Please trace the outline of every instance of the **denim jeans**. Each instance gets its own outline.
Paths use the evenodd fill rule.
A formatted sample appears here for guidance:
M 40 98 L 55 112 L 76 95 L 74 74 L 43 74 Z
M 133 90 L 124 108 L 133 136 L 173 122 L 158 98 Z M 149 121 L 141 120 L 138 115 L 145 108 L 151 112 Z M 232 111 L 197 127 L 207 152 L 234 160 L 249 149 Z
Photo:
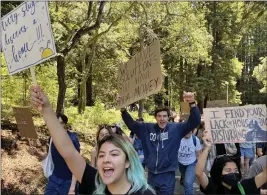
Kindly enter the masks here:
M 156 194 L 161 195 L 172 195 L 174 194 L 175 186 L 175 171 L 170 171 L 172 172 L 167 172 L 159 174 L 154 174 L 150 172 L 148 172 L 148 183 L 153 187 L 156 192 Z
M 48 183 L 46 187 L 44 195 L 68 195 L 69 190 L 71 185 L 72 180 L 63 180 L 59 178 L 52 174 L 49 178 L 48 181 Z M 77 186 L 78 182 L 77 181 L 75 192 L 76 195 L 77 193 Z
M 194 193 L 194 189 L 193 184 L 195 180 L 195 172 L 196 160 L 195 162 L 189 165 L 184 165 L 180 163 L 179 164 L 179 169 L 182 176 L 184 180 L 184 191 L 185 189 L 184 194 L 187 195 L 193 195 Z

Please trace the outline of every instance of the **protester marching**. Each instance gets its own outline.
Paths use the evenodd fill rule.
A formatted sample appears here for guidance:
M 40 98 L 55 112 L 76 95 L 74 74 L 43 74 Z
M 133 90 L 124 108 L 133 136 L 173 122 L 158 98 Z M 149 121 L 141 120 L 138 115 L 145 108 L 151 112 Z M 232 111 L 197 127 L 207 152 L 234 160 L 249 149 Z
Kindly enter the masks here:
M 167 2 L 163 3 L 90 1 L 86 2 L 56 2 L 26 1 L 19 4 L 12 2 L 5 3 L 1 20 L 1 50 L 3 66 L 2 75 L 6 76 L 3 86 L 8 88 L 3 94 L 3 113 L 16 125 L 11 132 L 13 140 L 9 143 L 1 130 L 3 144 L 2 151 L 4 177 L 1 181 L 6 195 L 9 188 L 15 189 L 17 194 L 28 194 L 8 180 L 8 176 L 17 178 L 21 169 L 29 187 L 39 188 L 29 194 L 62 195 L 122 194 L 143 195 L 164 195 L 183 194 L 188 195 L 239 194 L 244 195 L 267 194 L 267 113 L 265 97 L 267 86 L 265 70 L 267 62 L 266 51 L 267 46 L 266 37 L 254 40 L 253 37 L 264 34 L 267 24 L 267 4 L 252 2 L 227 3 L 223 2 Z M 15 163 L 6 163 L 7 157 L 17 160 L 21 146 L 16 143 L 28 145 L 26 154 L 32 157 L 22 158 Z M 32 178 L 23 173 L 32 170 L 23 166 L 22 161 L 31 161 L 37 158 L 38 162 L 31 166 L 36 178 Z M 259 82 L 258 87 L 245 89 L 243 84 L 251 80 Z M 246 99 L 248 93 L 259 93 L 261 98 Z M 248 35 L 253 30 L 246 30 L 257 23 L 257 33 Z M 21 164 L 11 172 L 4 166 L 14 166 Z M 253 48 L 253 54 L 246 54 L 249 48 Z M 41 175 L 35 187 L 35 181 L 39 172 Z M 12 153 L 12 147 L 16 149 L 18 153 Z M 11 83 L 20 79 L 22 83 Z M 252 60 L 253 67 L 247 67 Z M 259 65 L 256 71 L 256 61 Z M 5 120 L 0 121 L 3 126 Z

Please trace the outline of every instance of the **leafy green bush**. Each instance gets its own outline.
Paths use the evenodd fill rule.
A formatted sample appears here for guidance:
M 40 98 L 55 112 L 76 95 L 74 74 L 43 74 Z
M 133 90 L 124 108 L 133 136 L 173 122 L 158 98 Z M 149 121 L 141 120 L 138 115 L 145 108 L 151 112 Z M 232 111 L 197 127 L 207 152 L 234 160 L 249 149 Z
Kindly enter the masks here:
M 85 112 L 82 114 L 78 114 L 78 112 L 77 107 L 70 107 L 65 109 L 65 113 L 68 117 L 69 119 L 69 123 L 72 127 L 74 130 L 79 131 L 83 133 L 95 133 L 99 124 L 107 124 L 111 125 L 113 123 L 120 123 L 122 124 L 122 128 L 127 135 L 128 135 L 129 131 L 125 125 L 121 117 L 121 113 L 119 110 L 111 109 L 106 110 L 103 103 L 97 101 L 93 107 L 86 107 Z M 145 112 L 143 117 L 146 122 L 151 122 L 155 121 L 153 116 L 151 116 L 146 113 Z M 130 112 L 131 116 L 135 119 L 139 117 L 137 112 Z

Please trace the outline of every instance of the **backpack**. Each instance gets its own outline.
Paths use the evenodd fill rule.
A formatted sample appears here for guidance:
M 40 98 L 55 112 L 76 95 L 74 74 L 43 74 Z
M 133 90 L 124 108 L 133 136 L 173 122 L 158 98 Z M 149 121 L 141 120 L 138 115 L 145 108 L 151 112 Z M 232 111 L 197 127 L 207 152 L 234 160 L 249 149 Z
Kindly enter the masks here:
M 193 141 L 195 148 L 196 146 L 196 136 L 192 134 Z
M 51 148 L 52 142 L 52 138 L 50 138 L 50 143 L 47 157 L 42 161 L 42 165 L 44 174 L 47 179 L 48 177 L 49 179 L 50 175 L 52 175 L 54 168 L 54 164 L 52 159 Z

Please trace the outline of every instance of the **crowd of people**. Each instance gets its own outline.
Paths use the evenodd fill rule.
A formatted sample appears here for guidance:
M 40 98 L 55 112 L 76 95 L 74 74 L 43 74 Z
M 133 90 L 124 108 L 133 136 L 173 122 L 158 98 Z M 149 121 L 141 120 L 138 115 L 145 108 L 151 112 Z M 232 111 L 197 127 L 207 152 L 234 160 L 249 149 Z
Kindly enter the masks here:
M 190 114 L 188 120 L 176 122 L 170 119 L 170 110 L 165 107 L 157 109 L 153 112 L 157 123 L 147 123 L 141 118 L 134 120 L 124 107 L 121 111 L 122 119 L 131 132 L 129 137 L 124 133 L 119 124 L 105 125 L 99 125 L 96 135 L 96 145 L 91 152 L 91 161 L 89 165 L 81 155 L 79 142 L 76 136 L 66 129 L 67 117 L 62 114 L 55 114 L 46 95 L 39 86 L 31 87 L 31 104 L 39 109 L 49 130 L 52 142 L 51 147 L 53 161 L 55 165 L 53 173 L 49 178 L 45 194 L 174 194 L 176 180 L 175 173 L 178 168 L 181 173 L 181 183 L 184 187 L 184 194 L 194 194 L 194 183 L 196 178 L 202 192 L 206 194 L 266 194 L 267 168 L 266 143 L 254 144 L 234 144 L 230 143 L 224 144 L 212 144 L 211 135 L 205 128 L 205 124 L 201 120 L 201 114 L 195 102 L 193 93 L 184 93 L 184 99 L 190 104 Z M 119 96 L 117 101 L 121 101 Z

